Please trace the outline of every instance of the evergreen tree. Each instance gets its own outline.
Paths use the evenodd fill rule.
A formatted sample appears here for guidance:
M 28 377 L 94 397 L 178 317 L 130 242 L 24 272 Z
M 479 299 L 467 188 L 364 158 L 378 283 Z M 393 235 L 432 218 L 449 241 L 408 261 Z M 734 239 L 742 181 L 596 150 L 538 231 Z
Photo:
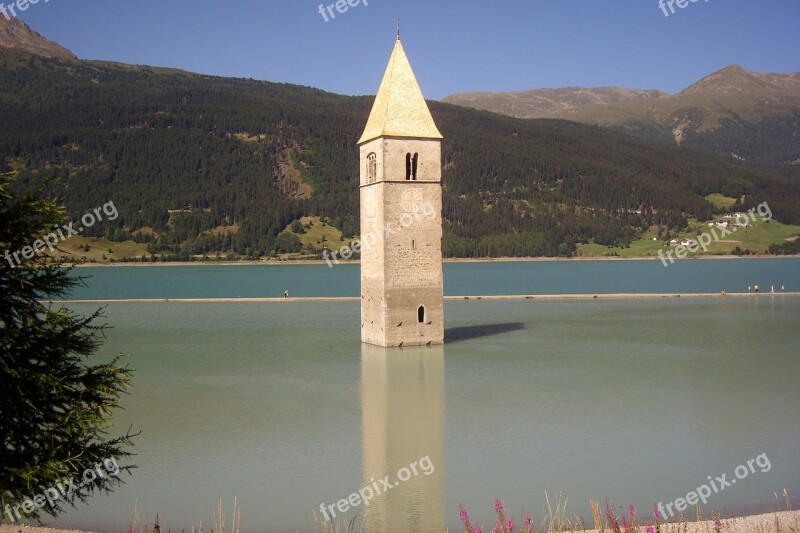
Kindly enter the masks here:
M 276 250 L 280 253 L 294 253 L 302 251 L 302 244 L 298 237 L 291 233 L 286 233 L 284 232 L 279 235 L 276 242 Z
M 118 474 L 134 467 L 119 465 L 118 460 L 133 455 L 125 449 L 132 444 L 130 430 L 124 436 L 108 439 L 106 433 L 112 410 L 119 405 L 120 397 L 128 388 L 132 375 L 128 367 L 119 365 L 119 355 L 106 364 L 88 365 L 84 360 L 99 348 L 105 326 L 95 324 L 102 316 L 100 310 L 88 316 L 81 316 L 67 309 L 44 302 L 65 297 L 73 287 L 83 282 L 59 264 L 49 264 L 42 253 L 31 254 L 27 248 L 65 222 L 64 209 L 56 201 L 43 199 L 43 188 L 35 194 L 12 195 L 9 188 L 13 180 L 10 174 L 0 174 L 0 344 L 0 439 L 3 443 L 0 458 L 0 507 L 4 519 L 39 518 L 44 514 L 56 516 L 67 506 L 86 500 L 93 492 L 110 491 L 120 480 Z

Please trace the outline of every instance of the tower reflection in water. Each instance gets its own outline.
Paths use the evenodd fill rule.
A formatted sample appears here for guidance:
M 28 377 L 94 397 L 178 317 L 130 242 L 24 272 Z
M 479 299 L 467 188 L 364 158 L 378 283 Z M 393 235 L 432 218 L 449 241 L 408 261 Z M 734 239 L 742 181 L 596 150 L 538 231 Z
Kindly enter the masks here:
M 443 438 L 444 434 L 444 346 L 387 349 L 362 343 L 361 354 L 361 396 L 362 416 L 363 486 L 383 486 L 382 481 L 388 474 L 391 487 L 362 508 L 364 531 L 389 533 L 400 532 L 428 532 L 445 530 L 445 496 Z M 408 477 L 408 481 L 399 481 L 404 477 Z

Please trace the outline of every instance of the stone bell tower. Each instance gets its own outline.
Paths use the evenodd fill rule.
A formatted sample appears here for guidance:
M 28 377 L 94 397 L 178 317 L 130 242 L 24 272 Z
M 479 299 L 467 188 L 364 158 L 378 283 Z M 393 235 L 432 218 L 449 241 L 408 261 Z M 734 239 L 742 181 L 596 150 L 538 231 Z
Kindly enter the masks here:
M 365 129 L 358 143 L 360 147 L 361 310 L 361 342 L 387 347 L 440 344 L 444 342 L 444 316 L 441 242 L 442 236 L 441 135 L 434 122 L 401 43 L 399 33 Z

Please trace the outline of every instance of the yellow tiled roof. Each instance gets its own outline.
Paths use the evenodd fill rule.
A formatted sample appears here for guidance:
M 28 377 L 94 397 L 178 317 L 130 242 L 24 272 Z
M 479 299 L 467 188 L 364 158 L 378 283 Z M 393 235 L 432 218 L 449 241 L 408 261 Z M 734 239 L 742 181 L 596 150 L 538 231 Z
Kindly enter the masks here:
M 358 145 L 382 136 L 439 139 L 443 138 L 434 122 L 403 48 L 398 37 L 373 105 L 367 124 Z

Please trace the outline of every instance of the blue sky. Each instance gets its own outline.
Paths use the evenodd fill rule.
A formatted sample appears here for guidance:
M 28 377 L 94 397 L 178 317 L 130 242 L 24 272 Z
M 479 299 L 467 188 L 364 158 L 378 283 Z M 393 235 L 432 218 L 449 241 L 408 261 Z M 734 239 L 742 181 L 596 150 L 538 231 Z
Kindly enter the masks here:
M 702 77 L 732 63 L 761 72 L 800 72 L 800 0 L 696 0 L 666 17 L 655 0 L 366 0 L 326 21 L 318 10 L 320 0 L 48 0 L 30 6 L 20 17 L 45 36 L 69 48 L 81 58 L 174 67 L 202 73 L 302 84 L 342 94 L 374 94 L 393 45 L 396 18 L 400 18 L 403 43 L 427 98 L 438 99 L 455 92 L 520 90 L 545 87 L 614 85 L 677 92 Z

